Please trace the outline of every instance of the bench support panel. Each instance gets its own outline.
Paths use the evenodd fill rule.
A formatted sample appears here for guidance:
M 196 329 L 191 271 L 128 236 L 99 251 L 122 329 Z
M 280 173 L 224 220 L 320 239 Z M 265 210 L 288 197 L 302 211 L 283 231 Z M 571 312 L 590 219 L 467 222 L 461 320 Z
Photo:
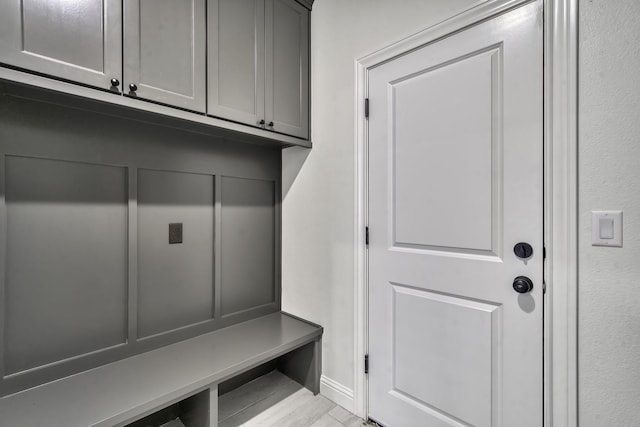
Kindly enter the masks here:
M 213 383 L 210 387 L 209 397 L 210 401 L 209 406 L 209 423 L 206 427 L 218 427 L 218 385 Z
M 319 394 L 320 390 L 321 360 L 321 338 L 319 337 L 313 341 L 305 345 L 282 356 L 278 360 L 278 369 L 283 373 L 314 393 L 314 395 Z

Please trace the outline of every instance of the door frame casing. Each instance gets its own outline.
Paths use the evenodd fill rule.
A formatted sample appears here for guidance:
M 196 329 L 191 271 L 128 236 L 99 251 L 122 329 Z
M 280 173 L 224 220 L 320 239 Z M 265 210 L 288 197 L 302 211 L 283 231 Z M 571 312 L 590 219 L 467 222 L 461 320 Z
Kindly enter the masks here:
M 546 290 L 544 301 L 544 427 L 578 427 L 577 380 L 577 133 L 578 35 L 577 30 L 578 0 L 543 0 L 544 14 L 544 241 L 546 252 L 544 271 Z M 407 52 L 438 40 L 483 21 L 525 4 L 534 0 L 488 0 L 447 20 L 355 61 L 356 92 L 355 97 L 355 177 L 356 181 L 355 230 L 355 275 L 356 281 L 354 293 L 354 413 L 363 418 L 368 418 L 368 379 L 364 372 L 364 358 L 368 348 L 368 255 L 365 240 L 365 228 L 368 223 L 368 128 L 363 99 L 368 98 L 368 73 L 370 69 Z

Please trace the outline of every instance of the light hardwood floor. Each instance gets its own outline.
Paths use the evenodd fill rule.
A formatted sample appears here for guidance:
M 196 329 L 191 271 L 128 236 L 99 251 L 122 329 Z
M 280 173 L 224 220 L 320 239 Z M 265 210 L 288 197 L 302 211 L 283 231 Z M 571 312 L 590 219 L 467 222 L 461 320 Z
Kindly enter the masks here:
M 278 371 L 272 372 L 221 396 L 219 400 L 219 427 L 355 427 L 366 425 L 364 421 L 321 395 L 314 396 L 310 391 L 304 388 Z

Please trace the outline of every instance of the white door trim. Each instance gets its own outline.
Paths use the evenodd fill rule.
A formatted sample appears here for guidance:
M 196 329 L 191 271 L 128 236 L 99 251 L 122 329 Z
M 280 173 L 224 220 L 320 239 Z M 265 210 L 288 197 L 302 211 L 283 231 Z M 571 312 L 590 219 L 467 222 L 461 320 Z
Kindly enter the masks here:
M 545 266 L 545 280 L 547 287 L 545 298 L 545 378 L 545 427 L 577 427 L 577 152 L 577 83 L 578 79 L 577 50 L 577 0 L 544 0 L 545 33 L 544 50 L 545 54 L 544 87 L 545 152 L 544 167 L 545 209 L 544 238 L 547 255 Z M 406 52 L 526 3 L 531 0 L 489 0 L 480 3 L 468 10 L 436 25 L 355 61 L 356 86 L 355 101 L 355 151 L 356 196 L 355 241 L 356 279 L 354 317 L 354 413 L 366 419 L 368 413 L 367 378 L 364 372 L 364 356 L 368 349 L 367 334 L 368 305 L 367 282 L 367 252 L 365 242 L 365 228 L 368 223 L 368 182 L 367 123 L 364 114 L 364 100 L 367 96 L 368 73 L 370 69 Z
M 578 421 L 577 384 L 578 380 L 577 351 L 577 257 L 578 221 L 577 198 L 578 173 L 577 169 L 578 59 L 578 0 L 546 0 L 545 5 L 545 138 L 545 243 L 547 250 L 547 262 L 545 266 L 545 279 L 547 286 L 545 305 L 545 427 L 577 427 Z

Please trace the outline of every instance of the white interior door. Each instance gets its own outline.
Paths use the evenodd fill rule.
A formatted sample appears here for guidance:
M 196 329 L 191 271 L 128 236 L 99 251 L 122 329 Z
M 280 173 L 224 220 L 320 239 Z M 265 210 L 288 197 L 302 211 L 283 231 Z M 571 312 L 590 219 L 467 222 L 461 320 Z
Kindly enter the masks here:
M 542 427 L 543 409 L 543 42 L 542 3 L 538 0 L 380 65 L 369 72 L 370 117 L 369 122 L 369 416 L 389 427 L 479 426 Z M 534 253 L 518 258 L 513 247 L 520 242 L 529 243 Z M 528 282 L 519 276 L 529 278 L 534 287 L 528 292 Z

